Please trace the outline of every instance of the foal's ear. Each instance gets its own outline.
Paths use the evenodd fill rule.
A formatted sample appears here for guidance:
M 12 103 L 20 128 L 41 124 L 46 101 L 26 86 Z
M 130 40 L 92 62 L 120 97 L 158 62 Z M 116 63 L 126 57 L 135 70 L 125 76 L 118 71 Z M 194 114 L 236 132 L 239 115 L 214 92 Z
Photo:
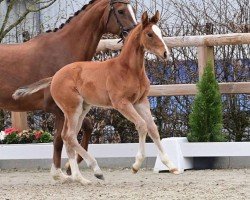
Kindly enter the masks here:
M 143 28 L 146 27 L 149 22 L 149 18 L 148 17 L 147 11 L 145 11 L 142 16 L 141 20 Z
M 157 10 L 155 14 L 150 20 L 150 22 L 154 23 L 155 24 L 159 21 L 160 17 L 160 14 L 158 10 Z

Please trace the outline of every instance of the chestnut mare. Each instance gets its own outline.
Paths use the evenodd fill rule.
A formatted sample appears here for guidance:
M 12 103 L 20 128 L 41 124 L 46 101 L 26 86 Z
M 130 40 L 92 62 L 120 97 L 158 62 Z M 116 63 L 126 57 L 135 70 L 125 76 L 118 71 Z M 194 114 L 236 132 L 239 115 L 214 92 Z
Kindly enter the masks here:
M 132 167 L 134 174 L 138 171 L 145 157 L 145 142 L 147 132 L 158 148 L 161 160 L 169 169 L 173 174 L 179 174 L 178 170 L 170 160 L 163 149 L 157 127 L 151 114 L 149 102 L 147 97 L 149 89 L 150 83 L 145 71 L 144 60 L 144 56 L 146 49 L 163 59 L 167 59 L 169 55 L 169 51 L 163 40 L 161 32 L 156 24 L 159 19 L 159 11 L 150 19 L 149 19 L 146 11 L 142 16 L 142 22 L 128 35 L 121 53 L 118 57 L 102 62 L 75 62 L 64 67 L 56 73 L 53 77 L 43 80 L 26 87 L 25 89 L 19 89 L 13 94 L 13 98 L 17 99 L 23 96 L 28 95 L 50 85 L 51 95 L 58 106 L 64 113 L 65 119 L 62 136 L 69 159 L 70 166 L 72 171 L 72 179 L 80 182 L 83 184 L 90 183 L 80 173 L 75 157 L 76 153 L 80 155 L 94 171 L 96 176 L 102 176 L 102 172 L 99 167 L 94 157 L 93 157 L 77 143 L 77 134 L 84 118 L 92 106 L 106 107 L 116 109 L 129 120 L 134 123 L 139 134 L 139 150 L 136 156 L 136 160 Z
M 44 78 L 53 76 L 57 71 L 67 64 L 78 61 L 91 60 L 95 53 L 98 44 L 103 34 L 107 32 L 117 34 L 127 32 L 133 28 L 136 24 L 135 16 L 129 0 L 92 0 L 89 4 L 84 6 L 81 10 L 76 12 L 74 17 L 69 19 L 65 25 L 61 25 L 60 28 L 50 32 L 42 34 L 27 42 L 22 44 L 4 45 L 0 45 L 0 83 L 1 87 L 0 92 L 0 108 L 12 111 L 22 111 L 43 110 L 55 114 L 56 118 L 56 132 L 54 142 L 54 150 L 52 170 L 51 171 L 54 178 L 59 178 L 64 179 L 65 177 L 60 169 L 61 165 L 61 154 L 63 143 L 61 136 L 61 131 L 63 127 L 64 115 L 54 102 L 50 94 L 49 88 L 39 91 L 34 94 L 21 99 L 15 102 L 11 96 L 18 87 L 29 84 Z M 84 139 L 81 144 L 87 149 L 89 139 L 92 131 L 92 127 L 88 120 L 84 120 L 85 128 Z

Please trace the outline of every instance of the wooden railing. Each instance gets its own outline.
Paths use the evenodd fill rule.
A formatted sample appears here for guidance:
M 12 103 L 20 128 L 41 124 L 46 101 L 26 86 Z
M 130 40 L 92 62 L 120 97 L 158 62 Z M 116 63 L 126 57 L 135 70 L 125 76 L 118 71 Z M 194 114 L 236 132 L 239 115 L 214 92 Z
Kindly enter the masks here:
M 200 36 L 194 36 L 172 37 L 165 37 L 164 40 L 167 46 L 171 48 L 180 47 L 197 47 L 198 66 L 199 72 L 199 77 L 201 77 L 203 73 L 204 68 L 208 60 L 211 60 L 214 66 L 214 46 L 247 44 L 250 44 L 250 33 L 233 33 L 231 34 L 210 35 Z M 172 85 L 152 85 L 150 88 L 149 96 L 167 96 L 190 95 L 195 95 L 197 91 L 195 84 L 174 84 Z M 250 82 L 236 82 L 230 83 L 219 83 L 221 93 L 233 94 L 246 93 L 250 93 Z M 97 48 L 97 52 L 111 50 L 117 50 L 121 49 L 122 45 L 121 43 L 118 43 L 119 39 L 104 39 L 106 40 L 101 40 Z M 24 130 L 27 126 L 27 117 L 26 113 L 12 113 L 12 118 L 13 126 Z
M 198 67 L 199 73 L 199 77 L 201 77 L 203 73 L 204 68 L 208 60 L 211 60 L 214 66 L 214 46 L 247 44 L 250 44 L 250 33 L 233 33 L 231 34 L 210 35 L 198 36 L 194 36 L 172 37 L 165 37 L 164 40 L 167 46 L 171 48 L 180 47 L 197 47 Z M 196 88 L 195 84 L 174 84 L 172 85 L 152 85 L 150 89 L 150 96 L 166 96 L 189 95 L 196 95 Z M 241 93 L 250 93 L 250 82 L 236 82 L 230 83 L 220 83 L 220 89 L 221 93 L 230 93 L 234 94 Z M 116 43 L 120 40 L 106 39 L 108 40 L 101 40 L 96 51 L 118 50 L 122 47 L 120 43 Z

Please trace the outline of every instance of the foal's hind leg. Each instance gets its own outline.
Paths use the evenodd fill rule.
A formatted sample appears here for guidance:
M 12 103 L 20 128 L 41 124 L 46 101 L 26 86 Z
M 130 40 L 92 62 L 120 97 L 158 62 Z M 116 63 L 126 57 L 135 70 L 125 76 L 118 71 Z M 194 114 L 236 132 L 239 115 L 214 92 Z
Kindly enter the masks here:
M 91 136 L 91 135 L 93 131 L 93 127 L 90 119 L 85 117 L 83 121 L 82 126 L 84 132 L 83 137 L 81 141 L 81 145 L 87 152 L 88 150 L 88 146 Z M 68 161 L 65 166 L 67 174 L 70 175 L 71 175 L 71 171 L 70 166 Z M 83 159 L 82 157 L 77 154 L 77 162 L 79 165 Z
M 148 101 L 149 100 L 145 98 L 142 103 L 138 104 L 135 105 L 135 108 L 137 111 L 145 121 L 147 125 L 149 136 L 151 137 L 158 149 L 161 160 L 169 169 L 169 171 L 175 174 L 179 174 L 180 173 L 178 170 L 169 158 L 167 154 L 164 150 L 162 145 L 160 141 L 160 138 L 158 130 L 156 125 L 154 121 L 150 110 L 150 106 Z
M 82 122 L 85 116 L 89 110 L 91 106 L 86 106 L 82 109 L 82 105 L 74 112 L 69 112 L 71 113 L 64 112 L 66 119 L 67 117 L 68 132 L 63 135 L 62 136 L 65 143 L 65 145 L 67 145 L 70 147 L 86 161 L 87 165 L 91 167 L 94 171 L 95 176 L 100 179 L 104 179 L 103 174 L 98 165 L 97 162 L 94 157 L 93 157 L 78 143 L 77 138 L 77 134 L 80 129 Z M 77 169 L 75 167 L 76 166 L 71 164 L 72 160 L 71 161 L 70 165 L 72 172 L 72 176 L 74 174 L 73 173 L 77 173 L 80 174 L 78 172 L 73 172 L 74 169 Z M 80 109 L 81 111 L 83 113 L 80 113 Z
M 71 167 L 72 171 L 72 175 L 71 175 L 73 180 L 76 181 L 80 182 L 80 183 L 85 185 L 90 183 L 90 181 L 84 178 L 83 177 L 80 172 L 78 165 L 76 161 L 76 155 L 75 150 L 71 147 L 70 143 L 65 141 L 64 144 L 65 142 L 66 151 L 69 159 L 69 163 Z M 62 135 L 65 140 L 66 137 L 65 135 L 69 134 L 68 129 L 68 121 L 65 117 L 64 129 L 63 127 Z
M 97 161 L 83 148 L 77 143 L 78 144 L 74 147 L 76 148 L 75 150 L 78 154 L 76 155 L 79 157 L 84 158 L 88 166 L 89 166 L 94 170 L 94 174 L 96 178 L 103 180 L 104 180 L 104 177 L 102 172 L 98 165 Z M 90 108 L 91 107 L 84 109 L 83 112 L 79 118 L 78 124 L 77 127 L 77 132 L 79 132 L 84 118 L 85 116 L 88 112 Z M 69 163 L 68 164 L 67 162 L 66 167 L 69 168 Z M 81 153 L 78 153 L 79 151 Z

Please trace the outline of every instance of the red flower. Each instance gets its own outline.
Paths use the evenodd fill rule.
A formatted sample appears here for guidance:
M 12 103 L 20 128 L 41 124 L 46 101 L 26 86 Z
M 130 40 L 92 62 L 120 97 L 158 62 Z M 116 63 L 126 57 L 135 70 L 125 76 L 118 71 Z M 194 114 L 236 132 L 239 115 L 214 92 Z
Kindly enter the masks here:
M 10 135 L 10 134 L 19 132 L 18 129 L 14 128 L 8 128 L 4 130 L 4 131 L 6 135 Z
M 41 138 L 42 132 L 40 131 L 36 131 L 35 134 L 35 139 L 37 140 Z

